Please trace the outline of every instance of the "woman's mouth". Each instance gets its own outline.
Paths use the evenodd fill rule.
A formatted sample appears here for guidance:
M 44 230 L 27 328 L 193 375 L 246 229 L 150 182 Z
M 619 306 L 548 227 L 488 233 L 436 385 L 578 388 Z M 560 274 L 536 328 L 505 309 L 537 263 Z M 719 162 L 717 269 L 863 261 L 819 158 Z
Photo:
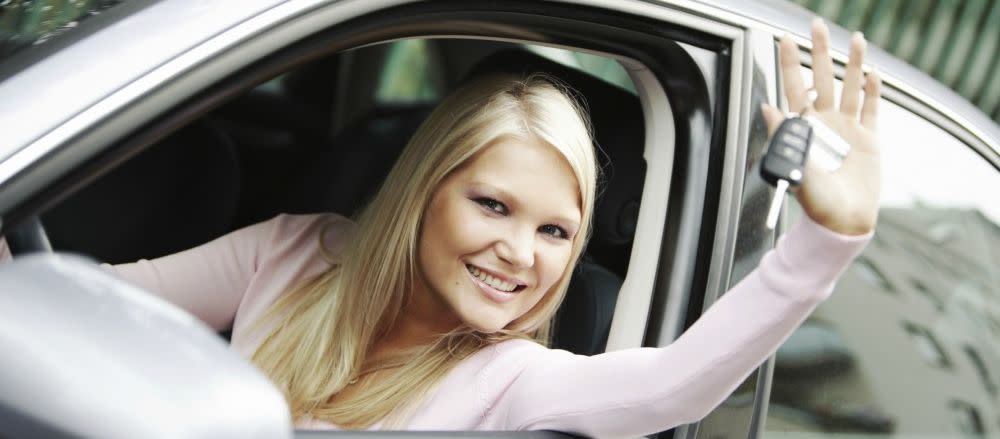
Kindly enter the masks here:
M 487 296 L 489 298 L 497 302 L 505 302 L 512 299 L 521 291 L 526 287 L 526 285 L 514 283 L 501 279 L 475 266 L 468 264 L 466 266 L 467 270 L 474 281 Z

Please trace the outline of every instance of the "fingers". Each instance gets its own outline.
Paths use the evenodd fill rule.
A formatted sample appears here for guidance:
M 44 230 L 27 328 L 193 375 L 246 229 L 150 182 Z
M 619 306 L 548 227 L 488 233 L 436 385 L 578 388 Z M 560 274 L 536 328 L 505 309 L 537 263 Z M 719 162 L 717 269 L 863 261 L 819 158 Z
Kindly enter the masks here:
M 812 21 L 812 36 L 813 40 L 812 55 L 812 67 L 814 79 L 813 85 L 817 93 L 817 97 L 814 106 L 816 110 L 821 111 L 833 108 L 834 100 L 833 68 L 832 61 L 829 52 L 829 33 L 828 29 L 821 19 L 817 18 Z
M 798 46 L 787 33 L 780 39 L 779 48 L 779 60 L 781 68 L 785 94 L 787 98 L 789 110 L 795 112 L 801 112 L 805 107 L 807 103 L 807 98 L 800 67 L 800 60 Z
M 861 124 L 870 130 L 875 130 L 877 123 L 877 115 L 878 103 L 880 99 L 881 87 L 881 79 L 877 72 L 873 71 L 867 75 L 864 88 L 865 94 L 863 105 L 861 111 Z
M 775 131 L 784 119 L 784 117 L 780 111 L 776 108 L 766 104 L 761 104 L 761 110 L 768 129 L 768 137 L 773 136 Z
M 878 100 L 881 92 L 881 78 L 875 73 L 864 75 L 862 70 L 867 44 L 861 33 L 854 33 L 850 44 L 848 65 L 845 70 L 841 99 L 840 112 L 853 118 L 857 116 L 859 103 L 861 107 L 861 124 L 867 128 L 874 129 L 876 125 Z M 813 40 L 812 55 L 813 87 L 816 91 L 816 99 L 812 106 L 819 111 L 834 109 L 834 85 L 833 64 L 829 51 L 829 30 L 822 20 L 817 18 L 812 22 L 812 34 Z M 785 93 L 790 111 L 800 112 L 809 104 L 806 88 L 801 73 L 798 46 L 787 33 L 779 42 L 779 58 Z M 771 133 L 784 118 L 775 108 L 761 108 Z M 863 87 L 864 98 L 862 103 L 860 95 Z
M 850 44 L 849 55 L 849 60 L 845 72 L 840 109 L 842 113 L 852 118 L 857 116 L 860 100 L 860 93 L 863 79 L 862 66 L 865 54 L 867 44 L 863 36 L 860 32 L 855 32 L 852 36 Z

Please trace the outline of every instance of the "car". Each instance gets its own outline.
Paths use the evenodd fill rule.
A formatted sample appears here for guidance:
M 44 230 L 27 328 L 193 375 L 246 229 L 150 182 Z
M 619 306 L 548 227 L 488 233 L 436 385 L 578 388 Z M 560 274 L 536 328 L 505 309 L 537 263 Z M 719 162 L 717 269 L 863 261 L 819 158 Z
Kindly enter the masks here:
M 752 271 L 800 210 L 789 200 L 775 232 L 764 224 L 773 192 L 756 171 L 768 143 L 760 103 L 790 110 L 782 99 L 775 39 L 789 32 L 803 50 L 803 70 L 809 70 L 808 11 L 769 1 L 518 0 L 417 2 L 402 0 L 133 0 L 83 2 L 38 37 L 10 36 L 0 63 L 0 231 L 6 237 L 15 261 L 0 268 L 3 314 L 19 317 L 0 321 L 0 363 L 5 391 L 0 398 L 0 435 L 7 437 L 182 436 L 338 437 L 357 433 L 292 431 L 273 388 L 207 329 L 173 307 L 103 274 L 85 259 L 36 253 L 78 253 L 109 264 L 163 256 L 281 213 L 331 211 L 350 216 L 373 193 L 407 139 L 438 100 L 465 78 L 478 72 L 545 71 L 567 82 L 588 103 L 605 182 L 595 212 L 593 237 L 558 316 L 553 346 L 584 354 L 670 343 L 732 285 Z M 843 275 L 835 292 L 752 377 L 705 419 L 657 435 L 677 439 L 821 437 L 858 434 L 1000 437 L 1000 196 L 1000 126 L 945 86 L 873 46 L 866 59 L 884 78 L 880 120 L 885 174 L 880 222 L 871 245 Z M 832 54 L 839 70 L 846 61 L 848 31 L 834 27 Z M 493 432 L 489 437 L 559 437 L 559 432 Z M 216 408 L 238 403 L 242 413 L 222 415 Z M 370 437 L 403 437 L 422 433 L 370 432 Z

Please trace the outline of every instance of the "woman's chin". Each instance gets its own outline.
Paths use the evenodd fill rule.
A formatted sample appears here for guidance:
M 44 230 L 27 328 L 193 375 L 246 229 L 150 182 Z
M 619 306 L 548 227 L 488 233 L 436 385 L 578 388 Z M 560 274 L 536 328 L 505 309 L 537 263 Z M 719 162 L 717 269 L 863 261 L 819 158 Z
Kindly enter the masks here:
M 501 331 L 509 322 L 509 321 L 498 316 L 492 316 L 484 315 L 480 312 L 473 319 L 465 319 L 465 324 L 477 332 L 487 334 L 491 334 Z

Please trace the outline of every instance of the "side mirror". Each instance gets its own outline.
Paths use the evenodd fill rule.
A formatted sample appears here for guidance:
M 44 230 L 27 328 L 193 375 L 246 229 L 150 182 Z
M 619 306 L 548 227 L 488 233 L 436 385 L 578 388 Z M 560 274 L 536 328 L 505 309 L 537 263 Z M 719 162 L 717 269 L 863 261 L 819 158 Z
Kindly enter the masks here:
M 261 372 L 233 351 L 209 327 L 174 305 L 117 279 L 83 258 L 39 253 L 0 265 L 0 414 L 0 436 L 13 438 L 34 437 L 179 438 L 292 438 L 294 429 L 282 394 Z

